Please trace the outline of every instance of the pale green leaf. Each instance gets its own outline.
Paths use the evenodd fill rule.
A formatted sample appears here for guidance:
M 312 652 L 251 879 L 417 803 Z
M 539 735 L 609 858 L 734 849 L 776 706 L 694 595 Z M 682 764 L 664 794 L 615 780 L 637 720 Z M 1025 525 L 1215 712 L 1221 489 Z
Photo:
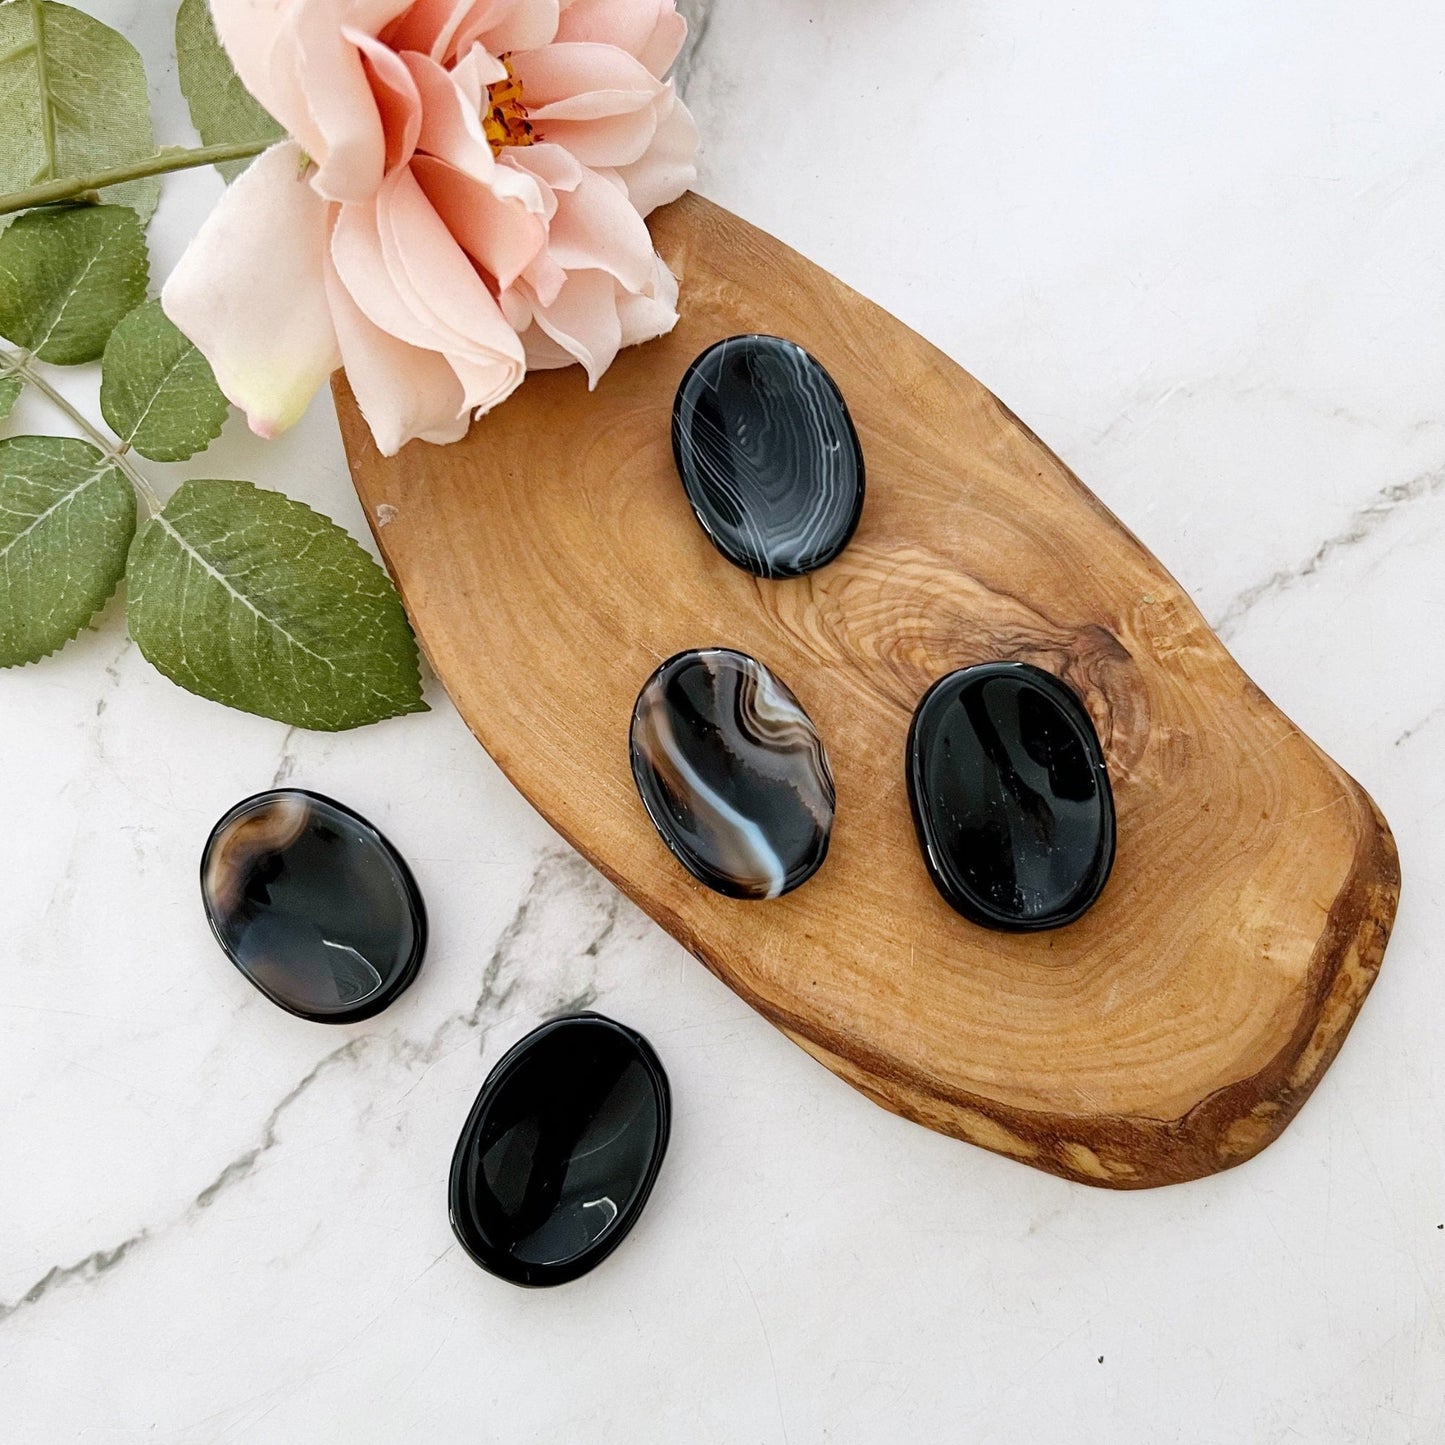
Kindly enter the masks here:
M 422 710 L 416 646 L 397 595 L 385 573 L 345 531 L 301 503 L 241 481 L 195 480 L 184 483 L 161 513 L 141 528 L 128 565 L 129 630 L 144 656 L 164 674 L 194 694 L 307 729 L 339 730 Z
M 206 0 L 183 0 L 176 18 L 176 41 L 179 81 L 197 131 L 206 145 L 285 139 L 285 131 L 246 90 L 218 38 Z M 222 163 L 217 167 L 229 182 L 251 162 L 241 160 Z
M 135 531 L 136 503 L 129 481 L 94 445 L 70 438 L 26 436 L 0 441 L 0 667 L 36 661 L 61 647 L 83 628 L 113 593 L 125 570 L 127 551 Z
M 15 372 L 0 374 L 0 421 L 7 420 L 23 389 L 23 379 Z
M 35 209 L 25 213 L 0 238 L 0 334 L 46 362 L 72 365 L 97 359 L 118 322 L 144 299 L 148 275 L 148 260 L 144 230 L 132 209 L 116 206 Z
M 228 402 L 217 386 L 209 363 L 184 334 L 166 317 L 157 299 L 143 302 L 120 322 L 107 342 L 102 360 L 101 411 L 119 438 L 145 457 L 159 461 L 182 461 L 203 450 L 219 435 L 228 414 Z
M 13 0 L 0 6 L 0 193 L 20 190 L 42 181 L 78 176 L 154 155 L 155 145 L 144 66 L 137 51 L 124 37 L 83 11 L 48 1 Z M 145 220 L 153 213 L 159 196 L 159 180 L 147 178 L 108 188 L 102 199 L 131 207 Z

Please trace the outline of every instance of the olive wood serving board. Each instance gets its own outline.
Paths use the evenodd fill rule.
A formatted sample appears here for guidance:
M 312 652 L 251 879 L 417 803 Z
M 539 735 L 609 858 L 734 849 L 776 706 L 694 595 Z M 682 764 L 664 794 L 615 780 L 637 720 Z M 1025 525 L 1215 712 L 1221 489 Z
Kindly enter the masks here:
M 656 245 L 682 279 L 681 323 L 668 338 L 622 353 L 593 395 L 579 370 L 541 373 L 451 448 L 414 444 L 390 461 L 379 456 L 341 375 L 334 392 L 357 489 L 429 660 L 479 740 L 540 812 L 596 866 L 759 1012 L 867 1097 L 922 1124 L 1074 1180 L 1124 1189 L 1196 1178 L 1247 1160 L 1281 1133 L 1335 1056 L 1378 970 L 1398 899 L 1398 861 L 1389 829 L 1366 792 L 1293 726 L 1244 674 L 1167 571 L 989 391 L 921 337 L 771 237 L 694 195 L 652 218 Z M 1118 861 L 1100 900 L 1080 922 L 1050 933 L 989 932 L 951 911 L 932 886 L 916 844 L 905 788 L 904 747 L 912 710 L 932 682 L 960 665 L 1021 659 L 1061 675 L 1085 701 L 1104 746 L 1118 809 Z M 830 856 L 813 880 L 774 902 L 737 901 L 709 891 L 680 868 L 647 819 L 629 771 L 628 722 L 637 691 L 660 661 L 683 649 L 721 645 L 756 655 L 795 691 L 822 733 L 837 781 L 838 809 Z M 668 432 L 674 392 L 688 364 L 714 340 L 751 331 L 797 340 L 827 367 L 849 404 L 866 457 L 869 494 L 855 539 L 837 561 L 802 580 L 760 581 L 725 561 L 697 525 L 675 471 Z

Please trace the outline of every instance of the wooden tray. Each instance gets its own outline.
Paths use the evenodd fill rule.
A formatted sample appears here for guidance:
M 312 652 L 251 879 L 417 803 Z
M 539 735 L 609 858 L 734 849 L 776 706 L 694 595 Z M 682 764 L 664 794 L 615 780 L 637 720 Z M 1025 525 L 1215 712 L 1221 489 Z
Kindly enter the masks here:
M 1365 792 L 1293 726 L 1245 676 L 1171 577 L 1015 416 L 936 348 L 771 237 L 692 195 L 652 218 L 658 248 L 683 279 L 681 324 L 669 338 L 623 353 L 592 396 L 579 370 L 539 374 L 453 448 L 414 444 L 392 461 L 378 456 L 342 377 L 335 396 L 358 492 L 429 659 L 476 736 L 541 813 L 606 875 L 763 1015 L 868 1098 L 928 1126 L 1077 1181 L 1128 1189 L 1186 1180 L 1245 1161 L 1279 1134 L 1333 1059 L 1378 969 L 1397 903 L 1399 868 L 1389 829 Z M 1086 701 L 1105 746 L 1120 818 L 1117 866 L 1100 902 L 1079 924 L 1042 936 L 989 933 L 952 912 L 934 891 L 917 850 L 904 786 L 904 742 L 912 710 L 931 681 L 958 666 L 1022 658 L 1063 676 Z M 840 799 L 830 859 L 804 888 L 771 903 L 731 901 L 695 883 L 668 853 L 643 812 L 628 769 L 628 719 L 637 690 L 660 660 L 687 647 L 730 645 L 759 657 L 794 689 L 824 735 Z M 688 509 L 670 454 L 669 413 L 682 371 L 712 341 L 750 330 L 798 340 L 826 365 L 847 398 L 867 457 L 869 494 L 858 535 L 839 561 L 803 580 L 757 581 L 715 552 Z

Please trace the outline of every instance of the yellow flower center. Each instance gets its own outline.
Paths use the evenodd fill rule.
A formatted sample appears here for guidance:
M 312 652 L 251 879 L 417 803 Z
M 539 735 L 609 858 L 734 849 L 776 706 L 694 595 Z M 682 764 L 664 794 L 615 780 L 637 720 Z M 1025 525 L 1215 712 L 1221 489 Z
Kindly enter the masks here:
M 536 138 L 522 98 L 522 86 L 515 76 L 507 56 L 501 56 L 501 60 L 507 71 L 507 78 L 487 86 L 488 106 L 483 115 L 484 130 L 493 152 L 498 155 L 505 146 L 531 146 Z

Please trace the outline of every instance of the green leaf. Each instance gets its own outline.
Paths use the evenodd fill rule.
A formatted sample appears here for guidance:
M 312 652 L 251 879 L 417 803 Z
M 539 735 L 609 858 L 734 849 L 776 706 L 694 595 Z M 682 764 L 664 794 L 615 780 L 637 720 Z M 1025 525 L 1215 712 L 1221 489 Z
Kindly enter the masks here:
M 194 480 L 184 483 L 159 515 L 143 526 L 132 549 L 128 568 L 129 630 L 144 656 L 164 674 L 192 692 L 236 708 L 309 729 L 340 730 L 427 708 L 421 699 L 416 648 L 400 602 L 386 574 L 345 531 L 301 503 L 241 481 Z
M 135 495 L 123 474 L 94 445 L 71 438 L 26 436 L 0 441 L 0 667 L 33 662 L 60 648 L 85 626 L 113 593 L 124 572 L 136 521 Z
M 258 140 L 283 140 L 286 132 L 245 89 L 219 40 L 205 0 L 182 0 L 176 19 L 176 44 L 180 87 L 186 98 L 194 126 L 206 145 Z M 243 160 L 223 163 L 216 168 L 231 182 L 251 162 Z
M 98 358 L 117 323 L 144 299 L 148 275 L 148 259 L 144 232 L 134 212 L 123 206 L 99 206 L 26 211 L 0 238 L 0 334 L 46 362 L 74 365 Z
M 118 437 L 148 459 L 165 462 L 184 460 L 205 449 L 220 433 L 228 413 L 228 402 L 217 385 L 209 363 L 184 334 L 166 317 L 157 299 L 143 302 L 120 322 L 107 342 L 102 360 L 101 411 Z
M 23 389 L 23 379 L 16 372 L 0 373 L 0 423 L 8 418 Z
M 21 190 L 39 182 L 81 175 L 154 155 L 155 145 L 144 66 L 137 51 L 123 36 L 82 11 L 47 0 L 15 0 L 0 6 L 0 193 Z M 159 196 L 159 180 L 148 178 L 108 188 L 102 199 L 133 208 L 144 221 L 153 213 Z

